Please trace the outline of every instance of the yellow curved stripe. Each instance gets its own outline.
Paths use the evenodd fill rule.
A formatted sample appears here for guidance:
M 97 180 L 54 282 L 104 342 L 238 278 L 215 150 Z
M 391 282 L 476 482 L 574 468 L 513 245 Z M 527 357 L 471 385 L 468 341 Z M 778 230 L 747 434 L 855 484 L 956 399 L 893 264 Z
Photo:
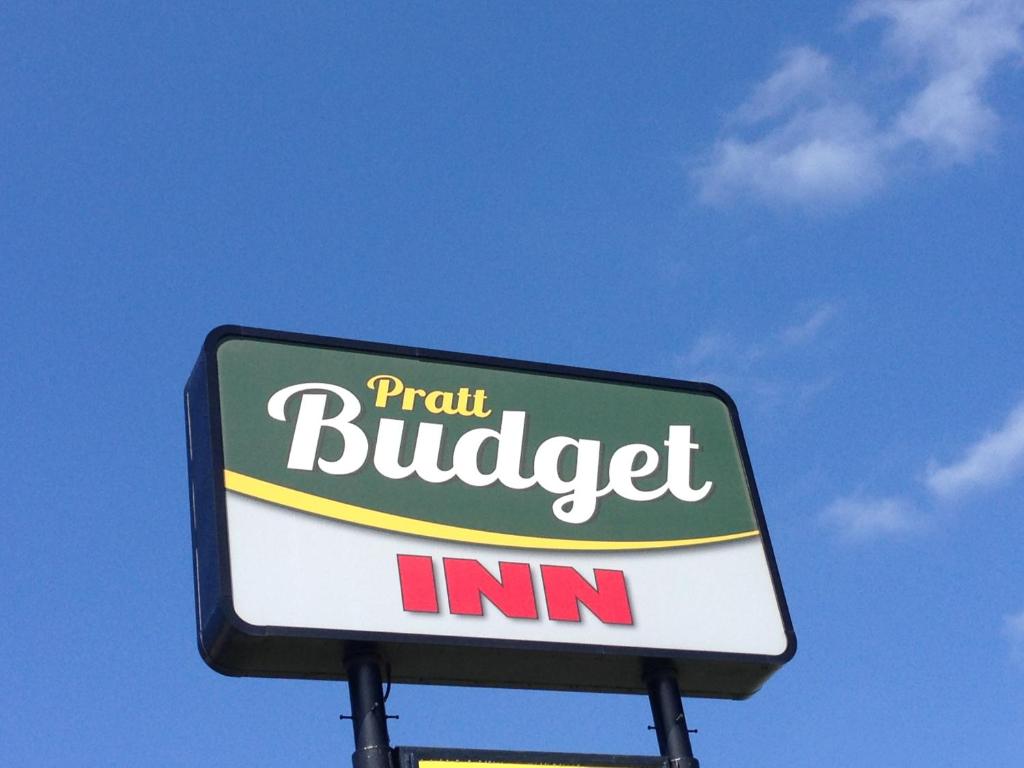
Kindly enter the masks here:
M 278 485 L 225 469 L 225 488 L 241 494 L 316 515 L 369 527 L 431 538 L 463 542 L 521 548 L 567 550 L 627 550 L 660 549 L 723 542 L 758 536 L 758 530 L 709 537 L 656 541 L 593 541 L 547 538 L 486 531 L 418 520 L 333 500 Z

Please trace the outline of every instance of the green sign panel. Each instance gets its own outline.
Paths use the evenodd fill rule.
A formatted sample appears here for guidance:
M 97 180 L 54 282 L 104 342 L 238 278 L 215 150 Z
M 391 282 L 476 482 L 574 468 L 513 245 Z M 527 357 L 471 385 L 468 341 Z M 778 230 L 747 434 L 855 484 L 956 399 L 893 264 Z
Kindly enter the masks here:
M 638 549 L 697 545 L 758 535 L 757 524 L 735 432 L 726 403 L 712 392 L 684 392 L 425 360 L 233 338 L 217 349 L 227 487 L 310 512 L 377 528 L 468 542 L 556 549 Z

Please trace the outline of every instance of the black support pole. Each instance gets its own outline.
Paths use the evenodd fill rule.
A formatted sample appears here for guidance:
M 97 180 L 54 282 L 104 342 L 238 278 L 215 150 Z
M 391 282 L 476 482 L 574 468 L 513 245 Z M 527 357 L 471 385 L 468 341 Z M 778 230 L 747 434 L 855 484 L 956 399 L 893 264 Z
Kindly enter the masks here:
M 393 768 L 392 751 L 390 746 L 381 675 L 381 660 L 372 647 L 360 645 L 349 647 L 344 662 L 348 679 L 348 685 L 352 714 L 355 748 L 352 758 L 354 768 Z
M 661 755 L 668 759 L 670 768 L 699 768 L 699 762 L 693 755 L 677 680 L 676 671 L 672 665 L 663 662 L 651 661 L 644 666 L 644 679 L 647 686 L 649 698 Z

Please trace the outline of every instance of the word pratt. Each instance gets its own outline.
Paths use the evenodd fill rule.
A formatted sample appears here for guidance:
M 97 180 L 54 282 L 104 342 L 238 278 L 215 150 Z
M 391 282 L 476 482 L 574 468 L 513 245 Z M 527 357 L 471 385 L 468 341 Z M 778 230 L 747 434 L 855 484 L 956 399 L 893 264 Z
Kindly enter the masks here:
M 400 461 L 407 424 L 404 420 L 380 417 L 372 452 L 373 466 L 382 477 L 398 480 L 415 475 L 427 483 L 440 484 L 456 478 L 469 486 L 484 487 L 496 483 L 516 491 L 538 486 L 557 496 L 551 507 L 555 518 L 569 524 L 583 524 L 595 515 L 599 498 L 612 494 L 631 501 L 648 502 L 668 494 L 685 503 L 700 502 L 712 492 L 713 484 L 709 479 L 694 488 L 692 481 L 692 457 L 700 448 L 689 425 L 669 425 L 665 448 L 666 482 L 653 489 L 639 489 L 634 481 L 653 475 L 663 460 L 657 447 L 635 442 L 616 448 L 604 468 L 602 457 L 607 454 L 601 441 L 555 434 L 539 444 L 529 464 L 533 472 L 523 477 L 526 411 L 503 410 L 498 429 L 476 428 L 464 432 L 455 443 L 449 467 L 441 467 L 442 447 L 445 441 L 445 425 L 426 421 L 418 423 L 410 462 L 404 465 Z M 309 382 L 286 387 L 272 394 L 266 407 L 269 417 L 287 423 L 286 404 L 294 395 L 300 397 L 287 464 L 288 469 L 307 471 L 319 470 L 329 475 L 349 475 L 362 469 L 371 455 L 370 437 L 355 421 L 363 411 L 361 402 L 349 389 L 333 384 Z M 333 430 L 344 439 L 340 457 L 329 459 L 319 455 L 323 430 Z M 496 444 L 496 462 L 493 469 L 481 469 L 483 447 L 490 442 Z M 567 478 L 559 467 L 575 454 L 575 474 Z M 329 395 L 339 399 L 341 407 L 335 415 L 327 417 Z M 394 384 L 382 383 L 378 393 L 390 390 Z M 605 469 L 608 481 L 600 484 Z
M 381 374 L 370 378 L 367 383 L 367 387 L 376 392 L 375 407 L 386 408 L 389 399 L 401 396 L 401 409 L 405 411 L 413 411 L 417 398 L 422 398 L 425 408 L 429 413 L 479 417 L 484 418 L 491 414 L 491 410 L 485 410 L 486 390 L 476 389 L 471 393 L 468 387 L 461 387 L 456 392 L 440 390 L 427 391 L 423 389 L 407 387 L 401 379 L 392 375 Z
M 442 570 L 449 613 L 453 615 L 483 616 L 485 598 L 508 618 L 538 620 L 538 606 L 531 567 L 528 563 L 500 562 L 497 577 L 477 560 L 461 558 L 443 558 Z M 539 565 L 540 576 L 548 620 L 581 623 L 581 606 L 585 607 L 604 624 L 633 625 L 633 617 L 623 571 L 594 569 L 594 585 L 571 566 Z M 399 554 L 397 558 L 403 608 L 405 612 L 440 613 L 440 606 L 433 558 L 429 556 Z

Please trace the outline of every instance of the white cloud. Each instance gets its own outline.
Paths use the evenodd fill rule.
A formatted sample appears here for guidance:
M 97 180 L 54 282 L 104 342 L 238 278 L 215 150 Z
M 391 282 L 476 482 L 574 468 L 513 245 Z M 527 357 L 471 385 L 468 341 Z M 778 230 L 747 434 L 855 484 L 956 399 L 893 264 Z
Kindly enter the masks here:
M 794 346 L 809 343 L 815 339 L 825 327 L 837 314 L 837 308 L 832 304 L 825 304 L 818 307 L 808 319 L 802 323 L 784 328 L 780 334 L 781 341 L 788 346 Z
M 746 194 L 763 200 L 805 204 L 848 202 L 863 198 L 885 185 L 885 171 L 916 147 L 924 147 L 939 163 L 966 162 L 991 145 L 1000 122 L 996 111 L 985 101 L 984 89 L 999 64 L 1024 54 L 1024 0 L 863 0 L 855 4 L 849 18 L 856 24 L 878 21 L 883 24 L 883 52 L 892 66 L 902 65 L 911 88 L 891 115 L 846 94 L 852 89 L 834 74 L 835 64 L 826 54 L 803 46 L 784 52 L 779 68 L 758 86 L 729 122 L 727 134 L 717 142 L 704 163 L 692 174 L 704 201 L 722 201 Z M 866 76 L 852 72 L 850 80 L 864 80 Z
M 689 380 L 713 382 L 747 405 L 756 405 L 762 413 L 772 412 L 777 418 L 779 413 L 793 409 L 801 410 L 833 386 L 834 377 L 816 366 L 808 371 L 806 364 L 809 360 L 818 360 L 821 346 L 812 347 L 816 342 L 820 342 L 829 324 L 839 313 L 839 307 L 832 303 L 821 303 L 807 309 L 803 320 L 767 333 L 762 339 L 750 342 L 727 333 L 711 332 L 700 335 L 686 352 L 677 356 L 674 362 L 677 374 Z
M 776 358 L 791 348 L 809 344 L 819 337 L 822 331 L 838 313 L 838 307 L 831 303 L 823 303 L 814 307 L 805 320 L 783 328 L 763 342 L 741 343 L 731 335 L 715 332 L 705 333 L 698 337 L 689 351 L 677 357 L 677 365 L 690 378 L 697 377 L 699 371 L 704 377 L 713 372 L 712 378 L 736 378 L 746 373 L 757 363 Z
M 679 364 L 693 368 L 700 368 L 719 357 L 724 353 L 732 353 L 734 346 L 733 341 L 728 337 L 718 333 L 704 333 L 694 343 L 689 352 L 678 359 Z
M 751 193 L 763 199 L 795 203 L 809 203 L 859 199 L 879 187 L 883 180 L 883 164 L 875 129 L 868 115 L 854 104 L 824 106 L 811 111 L 801 111 L 781 126 L 752 141 L 729 137 L 717 143 L 710 163 L 696 172 L 702 199 L 707 202 L 721 201 L 743 193 Z
M 700 335 L 688 351 L 677 356 L 675 362 L 677 368 L 683 376 L 690 379 L 720 382 L 746 373 L 755 360 L 762 354 L 757 346 L 740 344 L 732 335 L 713 332 Z
M 884 32 L 885 43 L 888 48 L 912 63 L 926 63 L 933 72 L 960 71 L 977 79 L 985 77 L 990 69 L 1003 58 L 1022 51 L 1021 26 L 1024 22 L 1024 4 L 1019 0 L 861 0 L 853 6 L 850 17 L 856 23 L 880 19 L 888 24 Z
M 773 117 L 784 111 L 800 99 L 807 97 L 819 97 L 826 94 L 831 84 L 831 62 L 828 57 L 809 47 L 797 47 L 783 53 L 782 63 L 775 73 L 757 87 L 752 95 L 736 112 L 735 119 L 742 122 L 754 122 Z
M 976 85 L 958 73 L 951 73 L 931 82 L 912 99 L 897 119 L 895 134 L 899 138 L 918 141 L 930 149 L 937 158 L 947 161 L 967 161 L 981 149 L 989 146 L 998 126 L 998 116 L 982 99 Z
M 986 435 L 969 447 L 959 461 L 944 466 L 934 465 L 929 468 L 926 479 L 927 486 L 938 498 L 949 499 L 962 496 L 974 490 L 991 487 L 1007 481 L 1024 470 L 1024 401 L 1013 409 L 1002 426 L 997 430 Z
M 933 463 L 926 472 L 923 485 L 934 499 L 952 501 L 961 498 L 974 491 L 986 489 L 1009 481 L 1024 471 L 1024 402 L 1020 402 L 1010 413 L 1000 428 L 985 435 L 967 448 L 960 460 L 943 466 Z M 921 527 L 930 517 L 921 514 L 914 505 L 903 497 L 869 498 L 855 496 L 836 499 L 821 515 L 822 520 L 837 528 L 846 538 L 854 539 L 901 533 Z M 1020 615 L 1021 646 L 1024 650 L 1024 613 Z
M 1024 52 L 1021 29 L 1024 24 L 1024 2 L 1016 0 L 864 0 L 854 7 L 853 18 L 858 21 L 880 19 L 886 22 L 886 46 L 909 63 L 923 67 L 926 73 L 926 85 L 909 99 L 894 121 L 892 131 L 894 142 L 915 141 L 927 146 L 940 160 L 966 161 L 990 143 L 998 125 L 998 116 L 984 100 L 982 89 L 997 65 L 1007 58 L 1018 57 Z
M 1024 611 L 1013 615 L 1007 616 L 1004 621 L 1004 634 L 1009 638 L 1011 658 L 1018 664 L 1024 666 Z
M 907 499 L 896 497 L 886 497 L 876 498 L 860 496 L 837 498 L 821 513 L 821 521 L 827 525 L 836 529 L 844 539 L 863 540 L 910 533 L 923 528 L 924 519 Z

